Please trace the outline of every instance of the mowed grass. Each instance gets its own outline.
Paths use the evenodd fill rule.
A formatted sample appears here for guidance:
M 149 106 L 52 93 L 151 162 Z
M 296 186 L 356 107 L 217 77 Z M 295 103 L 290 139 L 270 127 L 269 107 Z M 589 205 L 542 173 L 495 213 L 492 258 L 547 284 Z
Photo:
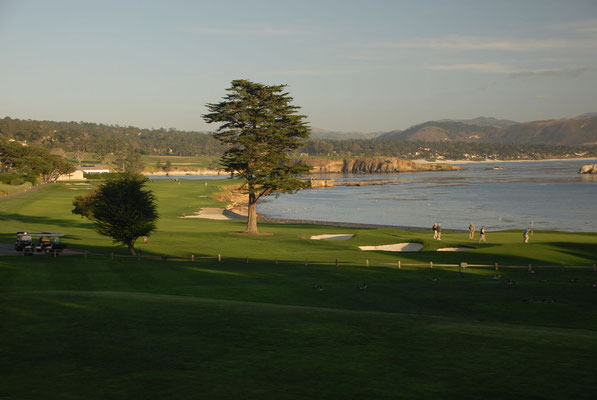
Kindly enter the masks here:
M 13 185 L 2 183 L 0 183 L 0 199 L 2 195 L 3 196 L 10 195 L 22 192 L 27 190 L 31 188 L 32 186 L 30 182 L 26 182 L 20 185 Z
M 430 231 L 415 232 L 392 229 L 361 229 L 314 225 L 286 225 L 259 223 L 260 231 L 273 234 L 269 236 L 238 236 L 230 233 L 245 231 L 245 221 L 219 221 L 179 217 L 184 214 L 191 215 L 202 207 L 224 206 L 214 198 L 214 194 L 235 181 L 224 179 L 203 181 L 197 180 L 154 180 L 150 185 L 158 197 L 160 218 L 157 231 L 152 234 L 148 243 L 138 242 L 137 246 L 143 254 L 163 255 L 174 257 L 209 256 L 263 258 L 286 260 L 332 262 L 354 262 L 364 266 L 366 262 L 395 263 L 399 260 L 404 263 L 455 263 L 521 265 L 592 265 L 597 259 L 597 234 L 536 231 L 528 244 L 522 244 L 522 231 L 487 232 L 487 244 L 478 245 L 477 240 L 468 240 L 468 233 L 452 233 L 444 231 L 441 242 L 433 240 Z M 16 230 L 55 231 L 66 234 L 65 241 L 71 249 L 84 249 L 95 252 L 127 254 L 126 248 L 113 248 L 111 239 L 95 233 L 92 222 L 71 213 L 73 197 L 84 193 L 97 182 L 84 185 L 70 184 L 55 184 L 26 195 L 0 201 L 0 241 L 13 244 Z M 424 245 L 423 251 L 414 253 L 363 252 L 357 246 L 390 244 L 416 241 Z M 310 241 L 311 235 L 349 233 L 356 235 L 352 239 L 344 241 Z M 439 247 L 474 246 L 474 251 L 458 252 L 435 252 Z
M 140 399 L 155 398 L 204 399 L 430 399 L 531 398 L 550 399 L 593 398 L 596 389 L 597 323 L 597 274 L 590 268 L 570 268 L 595 263 L 596 235 L 537 231 L 526 246 L 521 243 L 521 232 L 488 232 L 488 244 L 480 246 L 462 234 L 445 232 L 441 243 L 431 240 L 429 232 L 349 229 L 322 226 L 261 224 L 261 229 L 274 235 L 257 237 L 236 236 L 229 233 L 243 230 L 243 222 L 177 218 L 182 213 L 190 214 L 198 207 L 219 205 L 211 196 L 227 181 L 196 182 L 153 181 L 160 203 L 160 228 L 141 249 L 144 254 L 178 257 L 223 254 L 223 260 L 165 261 L 99 256 L 114 251 L 110 239 L 96 235 L 90 223 L 70 213 L 72 197 L 83 193 L 88 186 L 57 184 L 20 197 L 0 201 L 1 240 L 12 244 L 17 229 L 66 232 L 69 248 L 89 249 L 99 255 L 52 257 L 0 257 L 0 367 L 2 379 L 0 398 L 23 399 L 39 398 Z M 568 268 L 537 268 L 534 275 L 523 269 L 500 268 L 501 279 L 492 279 L 495 270 L 468 268 L 461 275 L 456 268 L 364 266 L 366 258 L 377 263 L 413 262 L 562 265 Z M 357 245 L 398 243 L 405 241 L 419 241 L 426 247 L 419 253 L 360 252 Z M 310 234 L 355 233 L 355 238 L 342 242 L 310 241 Z M 438 253 L 435 249 L 463 244 L 477 247 L 472 252 Z M 317 264 L 316 260 L 355 261 L 356 265 Z M 309 257 L 310 263 L 274 262 L 275 258 L 298 260 Z M 231 257 L 250 256 L 249 263 Z
M 595 388 L 597 342 L 595 312 L 595 274 L 589 270 L 542 270 L 532 276 L 521 270 L 502 270 L 502 280 L 493 280 L 491 270 L 467 270 L 462 278 L 454 269 L 435 270 L 345 267 L 260 263 L 172 262 L 40 257 L 0 258 L 2 342 L 0 348 L 3 383 L 0 395 L 9 398 L 199 398 L 320 399 L 471 398 L 592 398 Z M 515 286 L 504 285 L 503 278 L 516 280 Z M 367 290 L 358 289 L 366 281 Z M 523 302 L 529 296 L 536 301 Z

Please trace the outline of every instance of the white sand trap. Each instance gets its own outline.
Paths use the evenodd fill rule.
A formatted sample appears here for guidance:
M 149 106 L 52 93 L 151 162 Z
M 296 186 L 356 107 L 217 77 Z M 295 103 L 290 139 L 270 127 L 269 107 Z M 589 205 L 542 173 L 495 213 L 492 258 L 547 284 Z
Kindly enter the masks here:
M 353 234 L 323 234 L 321 235 L 311 236 L 311 240 L 346 240 L 350 239 L 355 235 Z
M 184 218 L 197 218 L 217 220 L 228 220 L 231 219 L 223 214 L 224 209 L 220 208 L 210 208 L 206 207 L 201 209 L 197 214 L 181 217 Z
M 423 247 L 423 245 L 419 243 L 399 243 L 397 244 L 393 244 L 374 246 L 359 246 L 360 249 L 364 251 L 379 251 L 406 252 L 413 252 L 420 251 Z
M 440 248 L 435 251 L 462 251 L 473 250 L 473 248 L 467 247 L 450 247 L 446 248 Z

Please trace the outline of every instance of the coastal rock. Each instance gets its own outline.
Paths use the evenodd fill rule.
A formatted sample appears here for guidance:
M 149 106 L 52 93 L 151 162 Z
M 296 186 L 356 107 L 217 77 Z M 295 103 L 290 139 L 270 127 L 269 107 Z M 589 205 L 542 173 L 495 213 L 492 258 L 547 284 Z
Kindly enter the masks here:
M 334 187 L 334 179 L 318 179 L 310 178 L 309 181 L 309 187 L 312 188 L 329 188 Z
M 217 175 L 228 176 L 231 174 L 229 172 L 222 170 L 217 170 L 206 168 L 184 168 L 180 169 L 173 169 L 169 171 L 155 170 L 157 171 L 144 171 L 142 174 L 152 176 L 189 176 L 198 175 L 213 176 Z
M 461 168 L 447 164 L 423 164 L 417 163 L 407 160 L 391 157 L 384 158 L 380 157 L 368 157 L 366 158 L 326 159 L 314 159 L 306 160 L 307 163 L 313 167 L 311 173 L 392 173 L 407 172 L 430 171 L 456 170 Z
M 597 174 L 597 164 L 587 164 L 580 167 L 579 173 L 584 174 Z

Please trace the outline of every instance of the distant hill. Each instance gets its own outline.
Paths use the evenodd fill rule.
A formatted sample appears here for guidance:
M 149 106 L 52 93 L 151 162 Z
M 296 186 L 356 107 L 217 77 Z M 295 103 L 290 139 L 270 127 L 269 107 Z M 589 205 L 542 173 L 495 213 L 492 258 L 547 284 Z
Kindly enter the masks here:
M 383 133 L 343 132 L 312 128 L 311 140 L 305 146 L 304 151 L 311 154 L 346 154 L 365 155 L 402 154 L 407 146 L 403 142 L 461 143 L 460 148 L 471 147 L 469 154 L 475 151 L 472 147 L 485 148 L 486 143 L 494 147 L 503 145 L 513 147 L 520 145 L 534 145 L 567 146 L 597 145 L 597 113 L 587 113 L 571 119 L 557 119 L 519 123 L 487 117 L 459 121 L 453 120 L 430 121 L 413 126 L 405 130 L 395 130 Z M 209 133 L 181 131 L 174 129 L 143 129 L 131 126 L 108 125 L 83 122 L 63 122 L 14 119 L 6 117 L 0 120 L 0 139 L 13 140 L 50 149 L 61 149 L 68 152 L 81 151 L 91 152 L 106 157 L 127 150 L 145 154 L 192 156 L 197 155 L 219 156 L 226 147 Z M 420 157 L 421 149 L 412 150 L 412 157 Z
M 498 143 L 519 144 L 539 144 L 562 145 L 572 146 L 597 144 L 597 116 L 592 118 L 538 121 L 522 123 L 508 128 L 499 138 Z
M 431 121 L 421 124 L 413 126 L 403 131 L 393 131 L 384 133 L 378 137 L 378 140 L 396 140 L 421 141 L 447 141 L 472 142 L 483 141 L 487 137 L 494 136 L 503 128 L 473 125 L 461 122 L 443 120 L 445 121 Z
M 360 139 L 372 139 L 377 137 L 383 133 L 381 132 L 372 132 L 368 133 L 358 132 L 353 132 L 333 131 L 314 127 L 311 128 L 311 132 L 310 139 L 324 139 L 337 140 Z
M 440 120 L 440 122 L 460 122 L 471 125 L 482 126 L 505 127 L 507 127 L 515 125 L 520 123 L 512 120 L 498 119 L 491 117 L 477 117 L 477 118 L 466 120 L 454 120 L 450 119 Z
M 597 117 L 597 112 L 588 112 L 590 113 L 585 113 L 578 116 L 574 117 L 574 119 L 584 119 L 588 118 Z
M 597 116 L 587 118 L 563 119 L 517 123 L 510 121 L 480 117 L 473 120 L 461 121 L 444 120 L 440 121 L 431 121 L 411 127 L 403 131 L 393 131 L 384 133 L 377 138 L 382 141 L 396 140 L 417 141 L 427 141 L 470 142 L 508 144 L 539 144 L 572 146 L 597 144 Z M 501 120 L 500 124 L 485 124 Z

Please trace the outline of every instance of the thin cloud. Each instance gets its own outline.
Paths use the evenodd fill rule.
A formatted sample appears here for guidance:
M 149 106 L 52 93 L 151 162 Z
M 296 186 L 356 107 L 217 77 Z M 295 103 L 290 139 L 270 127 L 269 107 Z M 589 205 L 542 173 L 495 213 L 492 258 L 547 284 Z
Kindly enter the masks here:
M 572 68 L 550 69 L 532 70 L 518 71 L 510 73 L 509 77 L 514 79 L 519 78 L 533 77 L 542 76 L 551 76 L 553 77 L 562 76 L 575 78 L 580 76 L 587 72 L 596 70 L 595 68 L 581 67 L 576 68 Z
M 203 34 L 226 36 L 243 36 L 247 35 L 256 36 L 291 36 L 308 35 L 313 33 L 313 30 L 301 29 L 281 28 L 269 26 L 251 26 L 247 27 L 189 27 L 181 29 L 185 32 Z
M 576 78 L 588 72 L 597 70 L 596 68 L 585 67 L 563 68 L 526 70 L 516 69 L 508 65 L 497 63 L 483 63 L 477 64 L 471 63 L 469 64 L 458 64 L 438 65 L 426 66 L 424 69 L 438 71 L 454 71 L 477 72 L 496 74 L 507 74 L 512 79 L 522 78 L 548 76 L 556 77 L 559 76 Z
M 585 35 L 597 35 L 597 19 L 590 19 L 592 20 L 576 21 L 578 22 L 557 24 L 551 26 L 558 30 L 573 33 Z
M 466 71 L 471 72 L 496 73 L 501 74 L 510 73 L 514 72 L 512 68 L 506 65 L 497 63 L 484 63 L 474 64 L 458 64 L 440 65 L 426 66 L 425 69 L 439 71 Z
M 409 40 L 403 40 L 391 42 L 378 42 L 361 44 L 361 46 L 368 48 L 380 48 L 389 49 L 393 48 L 404 49 L 421 49 L 467 51 L 489 50 L 498 51 L 510 51 L 514 52 L 529 51 L 549 50 L 569 48 L 593 48 L 597 46 L 594 40 L 585 39 L 581 40 L 557 39 L 525 39 L 503 38 L 493 38 L 469 36 L 448 36 L 439 38 L 420 38 Z
M 322 70 L 312 69 L 291 69 L 287 70 L 270 71 L 269 74 L 274 75 L 288 77 L 314 77 L 329 76 L 337 73 L 337 71 Z

